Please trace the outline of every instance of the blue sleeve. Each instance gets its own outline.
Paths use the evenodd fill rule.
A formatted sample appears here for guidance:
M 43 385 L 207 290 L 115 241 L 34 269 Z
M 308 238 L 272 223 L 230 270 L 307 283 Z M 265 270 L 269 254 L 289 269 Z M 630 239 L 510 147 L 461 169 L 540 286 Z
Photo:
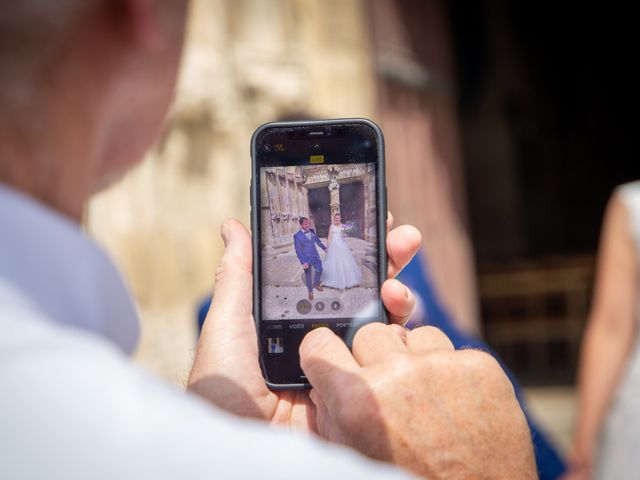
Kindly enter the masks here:
M 324 250 L 326 250 L 326 248 L 324 244 L 321 241 L 315 232 L 314 230 L 314 234 L 315 242 Z

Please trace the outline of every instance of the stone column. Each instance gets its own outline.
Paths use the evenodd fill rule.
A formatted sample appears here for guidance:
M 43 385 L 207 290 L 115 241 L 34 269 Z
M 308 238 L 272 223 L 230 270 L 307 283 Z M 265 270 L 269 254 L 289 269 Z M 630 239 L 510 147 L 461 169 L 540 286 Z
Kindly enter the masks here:
M 309 204 L 308 194 L 308 190 L 306 187 L 302 189 L 302 200 L 304 212 L 303 216 L 310 219 Z
M 296 233 L 298 222 L 297 224 L 297 220 L 299 213 L 298 185 L 296 180 L 297 174 L 297 168 L 294 167 L 292 174 L 292 179 L 290 184 L 291 188 L 290 195 L 291 207 L 290 218 L 292 235 Z
M 339 192 L 340 186 L 336 178 L 336 174 L 331 174 L 330 181 L 328 186 L 330 194 L 330 207 L 331 213 L 330 222 L 332 222 L 335 214 L 340 212 L 340 199 Z
M 365 177 L 364 184 L 365 208 L 365 240 L 372 242 L 376 240 L 377 235 L 376 198 L 376 177 L 373 165 L 368 165 Z
M 285 199 L 285 194 L 283 186 L 284 180 L 282 180 L 286 178 L 286 174 L 284 168 L 278 167 L 276 179 L 278 201 L 278 205 L 279 205 L 277 218 L 279 237 L 278 242 L 279 244 L 283 243 L 283 238 L 286 234 L 284 222 L 284 212 L 286 208 Z
M 272 219 L 275 212 L 275 202 L 274 198 L 275 186 L 273 182 L 274 177 L 274 173 L 270 170 L 265 170 L 266 192 L 267 197 L 268 213 L 268 219 L 267 223 L 269 231 L 271 232 L 271 245 L 275 244 L 277 233 L 273 224 Z
M 270 202 L 268 192 L 268 186 L 267 173 L 260 176 L 260 210 L 259 214 L 261 219 L 263 235 L 262 236 L 262 248 L 266 245 L 273 245 L 274 239 L 273 231 L 271 225 L 271 213 Z
M 269 189 L 270 217 L 272 227 L 274 244 L 276 245 L 280 243 L 281 232 L 279 224 L 281 205 L 279 191 L 279 181 L 277 168 L 274 168 L 268 172 L 270 173 L 268 183 Z
M 330 182 L 328 187 L 330 192 L 330 201 L 331 217 L 331 221 L 333 220 L 333 216 L 337 213 L 340 213 L 340 194 L 339 196 L 340 185 L 334 177 Z
M 290 167 L 288 174 L 287 182 L 288 188 L 287 192 L 289 205 L 288 217 L 289 235 L 291 238 L 296 232 L 298 209 L 297 187 L 296 180 L 296 176 L 298 167 Z
M 295 222 L 295 231 L 299 230 L 299 218 L 302 216 L 306 216 L 303 191 L 304 191 L 302 184 L 304 180 L 303 179 L 301 167 L 297 167 L 296 172 L 295 180 L 295 184 L 296 202 L 297 206 Z
M 300 168 L 298 180 L 299 189 L 300 215 L 308 218 L 310 217 L 309 213 L 309 209 L 308 190 L 304 184 L 305 183 L 305 179 L 302 168 Z

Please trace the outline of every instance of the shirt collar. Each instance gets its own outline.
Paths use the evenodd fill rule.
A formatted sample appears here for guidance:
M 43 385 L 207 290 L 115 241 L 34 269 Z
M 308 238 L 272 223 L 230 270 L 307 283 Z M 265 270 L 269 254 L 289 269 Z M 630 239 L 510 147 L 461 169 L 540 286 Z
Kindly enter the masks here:
M 43 314 L 53 321 L 90 331 L 109 339 L 127 353 L 132 353 L 137 343 L 139 333 L 138 318 L 132 298 L 120 274 L 104 251 L 76 224 L 66 217 L 20 192 L 0 184 L 0 223 L 2 231 L 0 238 L 0 276 L 23 292 Z

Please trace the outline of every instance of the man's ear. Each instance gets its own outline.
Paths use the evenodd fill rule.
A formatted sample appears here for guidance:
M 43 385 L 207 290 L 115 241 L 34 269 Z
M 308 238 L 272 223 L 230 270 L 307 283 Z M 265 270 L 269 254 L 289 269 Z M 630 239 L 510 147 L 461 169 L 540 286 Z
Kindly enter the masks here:
M 114 11 L 114 17 L 117 21 L 128 41 L 141 48 L 152 50 L 157 50 L 162 48 L 163 39 L 161 32 L 160 21 L 157 3 L 152 0 L 121 0 L 113 1 L 109 0 L 108 4 Z

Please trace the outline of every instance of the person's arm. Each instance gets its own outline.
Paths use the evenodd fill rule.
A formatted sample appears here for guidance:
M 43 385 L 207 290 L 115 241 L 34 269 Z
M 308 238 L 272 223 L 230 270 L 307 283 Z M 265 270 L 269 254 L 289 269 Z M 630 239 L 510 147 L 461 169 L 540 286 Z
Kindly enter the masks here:
M 579 410 L 570 469 L 576 478 L 589 478 L 598 434 L 613 392 L 617 385 L 633 342 L 636 326 L 634 315 L 636 296 L 636 260 L 630 230 L 628 213 L 618 197 L 614 196 L 609 204 L 603 226 L 592 309 L 583 341 L 579 372 Z
M 322 249 L 326 251 L 327 249 L 323 243 L 322 243 L 317 234 L 314 230 L 313 232 L 313 236 L 314 234 L 315 241 Z
M 215 294 L 198 342 L 196 353 L 188 384 L 188 389 L 215 404 L 240 416 L 254 417 L 275 424 L 311 431 L 316 430 L 315 409 L 308 396 L 308 391 L 297 391 L 273 392 L 266 387 L 259 363 L 257 334 L 252 313 L 252 296 L 253 292 L 251 238 L 246 229 L 238 221 L 230 220 L 223 224 L 221 229 L 225 250 L 216 273 Z M 402 226 L 387 232 L 387 247 L 389 257 L 388 280 L 382 285 L 381 298 L 388 312 L 391 323 L 404 324 L 413 310 L 415 299 L 413 293 L 398 281 L 393 279 L 415 254 L 421 243 L 421 235 L 413 226 Z M 393 219 L 389 214 L 389 229 Z
M 331 230 L 333 227 L 333 225 L 331 225 L 328 232 L 327 243 L 325 251 L 329 252 L 328 251 L 329 246 L 330 248 L 331 238 Z

